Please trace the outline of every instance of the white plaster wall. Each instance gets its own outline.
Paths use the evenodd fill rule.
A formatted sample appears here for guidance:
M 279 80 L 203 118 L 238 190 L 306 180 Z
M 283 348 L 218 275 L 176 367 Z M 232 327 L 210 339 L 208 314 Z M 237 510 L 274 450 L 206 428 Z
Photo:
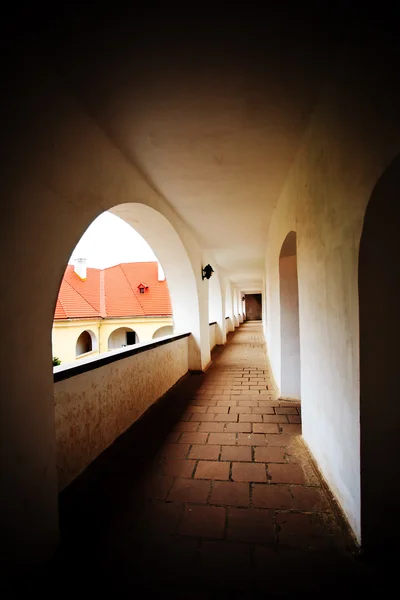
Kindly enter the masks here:
M 147 408 L 172 387 L 188 370 L 188 337 L 172 342 L 120 360 L 54 384 L 58 482 L 59 491 L 65 488 L 85 467 L 143 414 Z
M 215 323 L 214 323 L 210 325 L 209 324 L 210 334 L 210 350 L 212 350 L 216 345 L 216 327 L 217 327 Z
M 300 351 L 299 328 L 298 282 L 297 281 L 297 261 L 296 256 L 288 256 L 279 258 L 280 286 L 280 309 L 281 331 L 281 394 L 282 398 L 300 399 Z
M 233 315 L 235 327 L 238 327 L 239 323 L 239 314 L 238 295 L 238 291 L 234 286 L 232 290 L 233 302 Z
M 360 235 L 365 208 L 377 179 L 399 150 L 400 129 L 398 121 L 394 120 L 396 102 L 388 104 L 384 92 L 386 84 L 384 62 L 374 60 L 375 50 L 363 46 L 362 51 L 345 49 L 338 58 L 335 74 L 328 81 L 284 186 L 270 226 L 266 260 L 267 290 L 267 344 L 275 381 L 281 387 L 281 358 L 279 290 L 279 255 L 282 244 L 288 232 L 294 230 L 297 234 L 303 435 L 332 490 L 338 499 L 357 537 L 361 539 L 360 518 L 359 331 L 358 318 L 357 264 Z
M 4 543 L 1 549 L 3 564 L 19 564 L 39 562 L 52 554 L 58 539 L 57 490 L 51 333 L 57 295 L 70 254 L 91 222 L 104 211 L 123 203 L 142 203 L 163 214 L 177 233 L 188 253 L 198 291 L 200 285 L 202 256 L 192 232 L 181 220 L 162 196 L 155 191 L 130 160 L 126 158 L 94 120 L 82 109 L 56 76 L 38 63 L 33 55 L 28 66 L 19 67 L 25 77 L 10 79 L 9 98 L 19 97 L 18 109 L 11 101 L 4 109 L 9 112 L 9 128 L 2 134 L 7 153 L 0 165 L 3 171 L 2 194 L 7 198 L 9 210 L 4 216 L 1 243 L 5 280 L 14 282 L 2 292 L 2 314 L 8 316 L 4 328 L 3 346 L 8 351 L 1 361 L 3 409 L 5 416 L 0 419 L 2 446 L 1 481 L 0 514 Z M 201 368 L 209 362 L 208 294 L 192 309 L 198 316 L 192 353 L 192 363 Z M 33 306 L 25 301 L 32 293 L 35 289 L 35 301 Z M 172 279 L 166 269 L 169 285 Z M 15 278 L 16 271 L 24 276 Z
M 229 317 L 226 320 L 226 331 L 234 331 L 235 327 L 234 315 L 233 302 L 232 284 L 228 278 L 225 284 L 225 317 Z
M 225 303 L 225 295 L 223 285 L 221 285 L 221 280 L 218 266 L 211 259 L 206 261 L 213 265 L 214 273 L 208 282 L 209 302 L 209 322 L 216 322 L 215 335 L 216 336 L 215 343 L 221 345 L 226 343 Z

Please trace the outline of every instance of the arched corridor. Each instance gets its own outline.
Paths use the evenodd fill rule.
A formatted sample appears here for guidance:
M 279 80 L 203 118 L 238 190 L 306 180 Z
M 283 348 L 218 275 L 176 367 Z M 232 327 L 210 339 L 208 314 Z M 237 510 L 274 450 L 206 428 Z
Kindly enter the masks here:
M 276 594 L 290 594 L 299 589 L 313 593 L 330 577 L 328 591 L 337 593 L 345 577 L 350 585 L 360 585 L 360 573 L 335 512 L 335 506 L 312 463 L 299 434 L 301 415 L 298 403 L 278 401 L 270 377 L 261 325 L 248 322 L 229 337 L 227 346 L 215 351 L 213 365 L 204 376 L 188 376 L 91 465 L 61 496 L 62 543 L 58 558 L 53 563 L 51 573 L 55 576 L 69 569 L 68 585 L 73 589 L 75 584 L 117 592 L 129 590 L 183 594 L 187 597 L 210 597 L 210 587 L 215 594 L 261 591 Z
M 233 590 L 237 581 L 218 574 L 218 555 L 235 556 L 219 562 L 239 578 L 241 565 L 250 564 L 250 587 L 278 590 L 279 578 L 295 593 L 308 586 L 321 593 L 307 575 L 313 564 L 326 591 L 334 572 L 346 573 L 340 537 L 335 536 L 336 510 L 303 510 L 296 494 L 321 498 L 325 488 L 354 542 L 364 578 L 365 555 L 378 556 L 380 546 L 397 548 L 399 498 L 391 475 L 396 472 L 397 441 L 396 362 L 398 187 L 386 179 L 400 150 L 399 40 L 389 11 L 375 11 L 369 20 L 352 6 L 343 11 L 335 5 L 270 5 L 267 19 L 250 6 L 206 7 L 193 19 L 170 6 L 130 5 L 126 13 L 111 3 L 106 12 L 69 7 L 58 16 L 36 5 L 5 20 L 2 113 L 4 117 L 1 189 L 5 204 L 1 226 L 3 279 L 0 294 L 2 319 L 0 509 L 1 531 L 0 564 L 3 571 L 21 575 L 49 563 L 59 551 L 61 572 L 111 579 L 115 583 L 146 572 L 153 556 L 157 578 L 163 582 L 165 552 L 157 560 L 157 542 L 168 536 L 171 562 L 178 564 L 179 547 L 186 567 L 170 567 L 173 584 L 185 595 L 177 576 L 187 567 L 190 592 L 214 569 L 220 586 Z M 52 347 L 52 324 L 69 255 L 87 228 L 103 211 L 111 211 L 140 233 L 155 252 L 154 285 L 143 275 L 135 283 L 124 268 L 111 276 L 94 274 L 101 293 L 80 325 L 68 311 L 70 289 L 61 308 L 57 332 L 68 329 L 68 358 L 63 359 Z M 184 475 L 166 473 L 159 461 L 152 502 L 148 504 L 138 478 L 151 468 L 164 443 L 179 455 L 164 458 L 183 469 Z M 143 310 L 140 323 L 127 320 L 117 309 L 105 325 L 110 289 L 117 290 L 115 307 L 126 306 L 132 290 Z M 108 351 L 108 336 L 114 328 L 132 328 L 141 342 Z M 172 303 L 164 312 L 151 310 L 150 298 L 165 275 Z M 322 552 L 290 543 L 307 535 L 312 527 L 311 544 L 331 540 L 334 547 Z M 289 509 L 257 505 L 264 494 L 287 499 Z M 173 495 L 179 485 L 196 489 L 195 502 Z M 200 534 L 215 526 L 219 536 L 194 535 L 188 524 L 202 522 Z M 311 485 L 309 460 L 319 469 L 322 483 Z M 142 544 L 136 523 L 155 527 L 145 535 L 149 548 Z M 237 539 L 255 529 L 262 531 L 262 541 Z M 256 312 L 241 299 L 251 294 L 259 294 Z M 76 297 L 91 285 L 89 275 L 74 287 Z M 287 472 L 305 479 L 277 482 L 277 474 Z M 173 334 L 152 339 L 155 330 L 172 326 Z M 206 458 L 189 457 L 195 445 L 203 448 Z M 161 512 L 146 520 L 143 503 Z M 228 488 L 228 498 L 218 503 L 213 493 Z M 84 330 L 97 338 L 85 336 L 76 356 L 76 341 Z M 335 598 L 345 595 L 336 578 Z M 53 354 L 63 362 L 54 367 Z

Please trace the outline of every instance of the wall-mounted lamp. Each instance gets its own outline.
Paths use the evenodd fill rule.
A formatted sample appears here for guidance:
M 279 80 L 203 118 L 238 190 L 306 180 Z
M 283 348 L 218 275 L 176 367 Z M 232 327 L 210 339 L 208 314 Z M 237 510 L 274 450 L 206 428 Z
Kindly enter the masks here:
M 203 281 L 206 277 L 206 279 L 210 279 L 211 276 L 214 271 L 210 264 L 207 264 L 202 270 L 202 277 Z

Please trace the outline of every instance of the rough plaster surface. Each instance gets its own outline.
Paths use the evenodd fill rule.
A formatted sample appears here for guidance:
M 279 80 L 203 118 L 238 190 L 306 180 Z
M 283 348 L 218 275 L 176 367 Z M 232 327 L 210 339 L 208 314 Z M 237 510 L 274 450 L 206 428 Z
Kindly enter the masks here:
M 216 331 L 217 325 L 215 324 L 213 324 L 209 326 L 210 328 L 210 351 L 215 347 L 216 343 Z
M 300 357 L 299 324 L 298 288 L 297 267 L 297 261 L 296 256 L 281 257 L 279 258 L 280 290 L 280 310 L 281 332 L 281 396 L 285 398 L 300 399 Z
M 225 303 L 225 286 L 223 280 L 223 274 L 219 272 L 219 268 L 213 263 L 214 273 L 208 282 L 209 304 L 209 322 L 216 322 L 216 330 L 215 334 L 216 338 L 215 342 L 222 345 L 226 343 Z M 204 263 L 206 264 L 210 263 L 209 256 L 204 256 Z
M 357 537 L 361 539 L 360 512 L 360 448 L 358 306 L 357 275 L 358 250 L 364 213 L 374 185 L 382 171 L 399 150 L 399 124 L 394 125 L 394 104 L 386 102 L 383 63 L 374 62 L 374 55 L 363 48 L 364 56 L 345 51 L 338 59 L 336 72 L 327 84 L 285 184 L 269 230 L 266 264 L 267 284 L 267 343 L 270 360 L 277 385 L 281 388 L 281 355 L 279 277 L 279 253 L 286 235 L 293 229 L 297 234 L 300 329 L 301 381 L 303 435 L 332 490 L 338 499 Z
M 188 338 L 184 338 L 146 351 L 59 382 L 54 385 L 58 483 L 59 490 L 64 489 L 77 475 L 134 422 L 160 397 L 188 371 Z

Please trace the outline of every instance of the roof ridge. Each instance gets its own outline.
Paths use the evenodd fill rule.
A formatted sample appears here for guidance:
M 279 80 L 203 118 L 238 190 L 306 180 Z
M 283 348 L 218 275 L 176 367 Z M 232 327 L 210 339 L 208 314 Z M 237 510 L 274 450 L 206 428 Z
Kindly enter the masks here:
M 120 266 L 126 280 L 131 290 L 142 309 L 144 314 L 145 316 L 146 314 L 146 312 L 144 307 L 140 301 L 138 296 L 131 285 L 129 280 L 123 268 L 122 263 L 118 266 Z M 126 263 L 124 264 L 128 264 L 130 263 Z

